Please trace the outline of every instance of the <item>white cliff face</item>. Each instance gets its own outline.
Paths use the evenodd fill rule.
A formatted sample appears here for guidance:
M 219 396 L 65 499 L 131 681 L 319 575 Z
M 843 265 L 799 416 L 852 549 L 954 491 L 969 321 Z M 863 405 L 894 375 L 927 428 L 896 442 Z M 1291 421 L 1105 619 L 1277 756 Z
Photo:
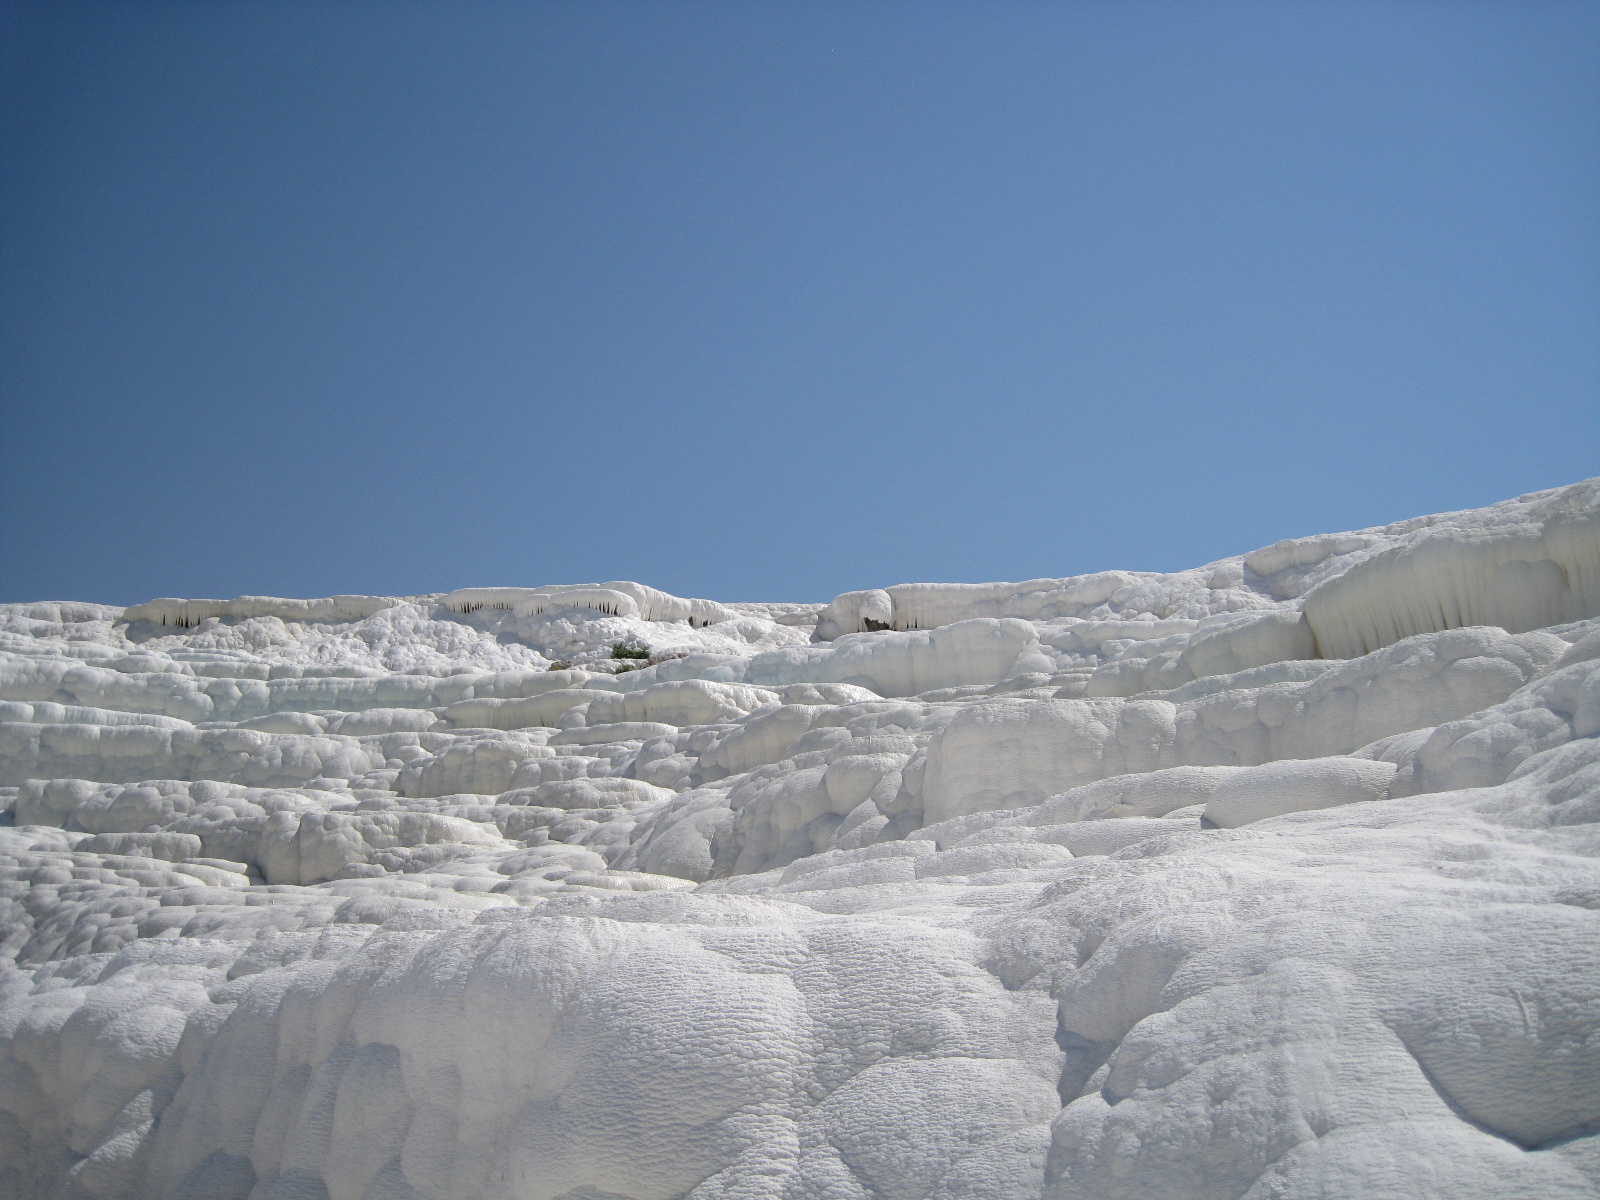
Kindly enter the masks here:
M 1126 571 L 1013 584 L 909 584 L 848 593 L 826 605 L 713 603 L 625 582 L 469 589 L 436 596 L 152 601 L 129 609 L 55 601 L 0 609 L 0 1197 L 111 1200 L 511 1200 L 877 1200 L 1600 1197 L 1600 480 L 1478 510 L 1293 541 L 1170 576 Z

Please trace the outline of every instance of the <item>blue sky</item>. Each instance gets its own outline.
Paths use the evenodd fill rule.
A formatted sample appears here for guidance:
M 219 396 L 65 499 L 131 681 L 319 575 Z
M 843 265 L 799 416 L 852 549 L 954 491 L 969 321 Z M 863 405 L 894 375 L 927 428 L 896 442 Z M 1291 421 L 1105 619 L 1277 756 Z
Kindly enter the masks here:
M 902 581 L 1019 579 L 1111 568 L 1179 569 L 1277 540 L 1485 503 L 1600 473 L 1600 5 L 1571 3 L 604 3 L 72 3 L 6 4 L 0 36 L 4 172 L 0 184 L 0 600 L 391 593 L 624 578 L 716 599 L 810 599 Z

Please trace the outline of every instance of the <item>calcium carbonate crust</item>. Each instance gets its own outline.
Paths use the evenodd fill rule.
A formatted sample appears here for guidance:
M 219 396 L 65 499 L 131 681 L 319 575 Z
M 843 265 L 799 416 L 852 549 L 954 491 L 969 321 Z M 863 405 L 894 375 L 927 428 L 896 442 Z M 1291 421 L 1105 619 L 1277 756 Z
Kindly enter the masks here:
M 1289 542 L 1173 575 L 1117 571 L 1012 584 L 908 584 L 842 594 L 827 605 L 688 600 L 631 582 L 473 589 L 422 597 L 159 599 L 127 609 L 64 601 L 0 607 L 0 1196 L 76 1200 L 879 1200 L 1438 1200 L 1600 1197 L 1600 479 L 1489 507 Z

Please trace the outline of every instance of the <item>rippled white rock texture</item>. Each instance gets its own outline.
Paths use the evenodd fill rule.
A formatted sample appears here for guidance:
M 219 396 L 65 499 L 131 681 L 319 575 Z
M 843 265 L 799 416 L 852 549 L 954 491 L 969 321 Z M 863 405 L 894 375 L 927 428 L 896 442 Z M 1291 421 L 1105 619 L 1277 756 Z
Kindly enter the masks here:
M 631 582 L 469 590 L 434 596 L 20 604 L 0 608 L 0 905 L 0 1195 L 108 1200 L 754 1200 L 1340 1200 L 1597 1197 L 1600 1183 L 1600 480 L 1483 508 L 1280 544 L 1174 575 L 1119 571 L 1014 584 L 912 584 L 844 594 L 827 605 L 687 601 Z

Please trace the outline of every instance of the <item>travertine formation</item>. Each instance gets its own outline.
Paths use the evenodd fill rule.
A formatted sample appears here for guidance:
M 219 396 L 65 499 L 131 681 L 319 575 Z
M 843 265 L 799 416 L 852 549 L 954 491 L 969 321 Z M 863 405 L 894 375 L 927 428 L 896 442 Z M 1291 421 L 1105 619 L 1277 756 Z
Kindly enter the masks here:
M 685 600 L 632 582 L 472 589 L 426 597 L 159 599 L 127 609 L 68 602 L 0 606 L 0 936 L 0 1196 L 152 1200 L 735 1200 L 1237 1200 L 1600 1197 L 1600 480 L 1484 508 L 1284 543 L 1173 575 L 1117 571 L 1012 584 L 910 584 L 843 594 L 825 606 Z

